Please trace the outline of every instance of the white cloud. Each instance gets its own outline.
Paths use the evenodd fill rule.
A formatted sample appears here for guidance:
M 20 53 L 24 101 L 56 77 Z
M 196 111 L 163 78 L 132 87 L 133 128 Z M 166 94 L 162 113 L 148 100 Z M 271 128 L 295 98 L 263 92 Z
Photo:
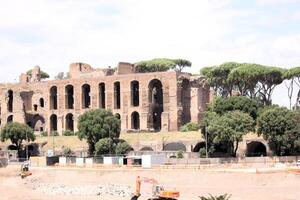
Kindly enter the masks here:
M 39 65 L 53 76 L 59 72 L 68 70 L 68 65 L 72 62 L 79 61 L 86 62 L 95 67 L 115 66 L 119 61 L 133 62 L 156 57 L 180 57 L 190 59 L 193 63 L 192 71 L 197 73 L 202 66 L 218 64 L 227 61 L 254 62 L 271 65 L 293 66 L 300 64 L 300 47 L 293 44 L 299 44 L 299 34 L 295 33 L 288 35 L 271 35 L 254 30 L 243 33 L 235 33 L 242 27 L 234 21 L 240 18 L 255 20 L 253 11 L 230 8 L 231 0 L 191 0 L 187 1 L 175 0 L 153 1 L 141 0 L 91 0 L 87 1 L 71 0 L 60 1 L 50 0 L 29 0 L 25 1 L 11 0 L 2 2 L 0 10 L 0 67 L 2 71 L 0 75 L 1 82 L 13 81 L 21 73 L 34 66 Z M 260 4 L 272 1 L 260 0 Z M 271 2 L 280 3 L 279 0 Z
M 256 0 L 257 4 L 262 6 L 271 5 L 284 4 L 299 3 L 300 1 L 300 0 Z

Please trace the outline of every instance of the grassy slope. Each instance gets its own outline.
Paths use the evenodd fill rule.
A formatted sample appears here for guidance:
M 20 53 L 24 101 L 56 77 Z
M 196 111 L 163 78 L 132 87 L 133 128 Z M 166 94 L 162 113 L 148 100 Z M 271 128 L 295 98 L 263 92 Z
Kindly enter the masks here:
M 201 138 L 201 134 L 198 132 L 160 132 L 158 133 L 122 133 L 120 137 L 120 138 L 125 140 L 132 144 L 137 142 L 140 141 L 160 141 L 164 140 L 171 141 L 177 141 L 181 140 L 185 141 L 190 140 L 198 140 Z M 78 136 L 59 136 L 55 137 L 37 137 L 36 141 L 34 142 L 40 143 L 47 142 L 47 143 L 43 148 L 44 151 L 48 149 L 52 149 L 53 143 L 55 148 L 59 148 L 68 147 L 72 149 L 73 150 L 80 150 L 87 149 L 87 144 L 85 140 L 81 141 L 76 137 Z M 10 141 L 6 141 L 8 142 L 2 143 L 0 141 L 0 147 L 2 146 L 6 146 L 10 144 Z

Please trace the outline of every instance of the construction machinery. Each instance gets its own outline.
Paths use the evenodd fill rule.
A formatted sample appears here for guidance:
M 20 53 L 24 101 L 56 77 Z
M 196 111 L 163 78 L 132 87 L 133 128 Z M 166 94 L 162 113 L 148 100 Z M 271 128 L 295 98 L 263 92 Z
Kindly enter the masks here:
M 141 184 L 142 182 L 152 184 L 152 197 L 147 200 L 176 200 L 180 195 L 179 191 L 174 190 L 164 189 L 164 187 L 159 185 L 157 181 L 154 179 L 152 179 L 144 177 L 142 178 L 138 176 L 136 180 L 136 191 L 131 199 L 132 200 L 138 200 L 138 199 L 141 195 L 140 191 L 141 189 Z
M 28 162 L 24 162 L 21 166 L 20 173 L 21 174 L 19 174 L 22 179 L 26 178 L 27 177 L 32 175 L 31 170 L 30 172 L 29 167 L 30 163 Z

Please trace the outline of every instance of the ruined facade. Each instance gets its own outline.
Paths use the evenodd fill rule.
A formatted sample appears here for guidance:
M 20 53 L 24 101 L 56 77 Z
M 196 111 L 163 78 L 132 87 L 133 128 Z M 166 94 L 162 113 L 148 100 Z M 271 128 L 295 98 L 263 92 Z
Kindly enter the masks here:
M 134 65 L 127 63 L 119 63 L 116 69 L 94 69 L 90 65 L 82 63 L 71 63 L 69 71 L 69 75 L 68 79 L 58 80 L 41 81 L 41 71 L 38 66 L 33 69 L 31 75 L 23 74 L 20 77 L 20 82 L 15 84 L 0 84 L 0 99 L 1 127 L 10 122 L 14 121 L 28 124 L 37 132 L 48 132 L 56 131 L 61 134 L 65 130 L 76 131 L 79 116 L 88 110 L 100 108 L 111 109 L 116 116 L 120 118 L 122 131 L 174 131 L 179 130 L 180 126 L 188 122 L 200 122 L 203 113 L 210 98 L 208 84 L 200 77 L 195 77 L 188 73 L 183 73 L 171 71 L 164 72 L 144 73 L 136 73 Z

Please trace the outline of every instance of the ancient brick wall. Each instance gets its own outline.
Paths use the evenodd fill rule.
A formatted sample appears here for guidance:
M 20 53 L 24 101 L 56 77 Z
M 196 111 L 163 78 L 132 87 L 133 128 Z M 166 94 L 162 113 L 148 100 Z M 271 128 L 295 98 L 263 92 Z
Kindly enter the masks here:
M 0 84 L 1 128 L 9 121 L 16 121 L 29 124 L 37 131 L 57 131 L 61 134 L 65 130 L 69 129 L 73 131 L 77 131 L 77 122 L 80 115 L 90 109 L 95 109 L 105 106 L 105 109 L 110 109 L 121 118 L 121 131 L 135 131 L 144 130 L 149 131 L 153 130 L 158 131 L 177 131 L 183 123 L 190 121 L 199 122 L 201 113 L 205 110 L 206 104 L 209 99 L 209 91 L 205 82 L 201 79 L 195 78 L 187 73 L 181 73 L 170 71 L 166 72 L 144 73 L 134 73 L 134 66 L 128 63 L 121 63 L 116 70 L 110 69 L 94 69 L 87 64 L 74 63 L 70 65 L 70 78 L 61 80 L 39 81 L 37 77 L 39 77 L 38 70 L 34 73 L 35 78 L 33 80 L 22 73 L 19 84 Z M 183 86 L 183 79 L 188 86 Z M 9 110 L 9 104 L 12 104 L 12 109 Z

